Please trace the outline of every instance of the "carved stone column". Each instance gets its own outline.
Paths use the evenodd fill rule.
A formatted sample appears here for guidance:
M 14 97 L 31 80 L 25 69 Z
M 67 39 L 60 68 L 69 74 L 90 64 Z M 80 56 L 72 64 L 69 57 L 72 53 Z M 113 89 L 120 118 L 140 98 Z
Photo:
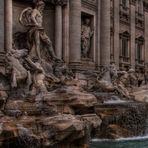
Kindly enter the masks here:
M 135 40 L 136 36 L 135 31 L 136 33 L 135 27 L 136 23 L 135 25 L 136 21 L 135 23 L 135 16 L 136 18 L 135 13 L 136 10 L 135 3 L 134 1 L 131 1 L 130 10 L 130 25 L 131 23 L 130 28 L 131 39 L 130 44 L 130 52 L 131 66 L 134 70 L 135 68 L 135 63 L 136 65 L 135 60 L 135 55 L 136 57 L 135 50 Z
M 97 3 L 97 44 L 96 45 L 97 53 L 96 57 L 97 61 L 97 66 L 100 66 L 100 18 L 101 8 L 100 4 L 101 6 L 101 0 L 98 0 Z
M 81 51 L 81 0 L 70 0 L 69 5 L 70 3 L 70 49 L 69 53 L 70 59 L 70 63 L 75 65 L 76 64 L 80 63 Z
M 63 40 L 63 44 L 62 42 L 63 46 L 63 60 L 67 63 L 69 63 L 69 10 L 70 12 L 69 5 L 69 0 L 68 0 L 67 5 L 64 5 L 63 8 L 63 38 L 62 36 Z
M 101 46 L 101 65 L 104 66 L 109 66 L 110 62 L 110 23 L 111 25 L 110 16 L 110 1 L 106 0 L 101 0 L 101 42 L 100 40 Z
M 144 20 L 145 28 L 144 36 L 145 42 L 144 41 L 145 52 L 145 67 L 148 72 L 148 9 L 147 5 L 148 7 L 148 2 L 145 2 L 145 6 L 144 4 L 145 8 L 144 14 L 144 18 L 145 22 Z
M 101 52 L 100 50 L 101 56 L 100 55 L 101 59 L 101 66 L 106 67 L 108 67 L 110 64 L 110 53 L 111 45 L 110 41 L 111 35 L 110 27 L 111 23 L 111 14 L 110 7 L 111 9 L 110 1 L 108 0 L 101 0 L 101 30 L 100 34 Z M 105 80 L 110 81 L 110 76 L 108 71 L 105 75 Z
M 55 26 L 55 51 L 58 58 L 62 58 L 62 6 L 60 5 L 56 5 L 56 9 L 55 18 L 56 19 Z
M 110 63 L 110 22 L 111 24 L 110 19 L 110 1 L 106 0 L 101 0 L 101 64 L 104 65 L 109 65 Z
M 52 0 L 51 2 L 55 5 L 56 9 L 55 7 L 55 51 L 58 58 L 62 58 L 62 30 L 63 26 L 62 28 L 63 24 L 62 26 L 63 21 L 62 14 L 62 7 L 67 4 L 67 0 Z
M 12 39 L 13 41 L 12 37 L 13 31 L 12 30 L 13 22 L 12 21 L 13 15 L 11 14 L 13 14 L 12 10 L 13 12 L 12 7 L 12 0 L 5 0 L 5 50 L 8 51 L 10 49 L 12 49 Z

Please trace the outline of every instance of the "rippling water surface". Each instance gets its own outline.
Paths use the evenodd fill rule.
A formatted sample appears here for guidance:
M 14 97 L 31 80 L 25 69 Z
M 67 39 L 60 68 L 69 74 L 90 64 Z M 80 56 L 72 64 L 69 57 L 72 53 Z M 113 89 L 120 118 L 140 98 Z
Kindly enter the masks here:
M 138 138 L 124 139 L 120 139 L 115 141 L 103 140 L 104 141 L 98 140 L 93 140 L 91 146 L 91 148 L 148 148 L 148 137 L 136 137 Z

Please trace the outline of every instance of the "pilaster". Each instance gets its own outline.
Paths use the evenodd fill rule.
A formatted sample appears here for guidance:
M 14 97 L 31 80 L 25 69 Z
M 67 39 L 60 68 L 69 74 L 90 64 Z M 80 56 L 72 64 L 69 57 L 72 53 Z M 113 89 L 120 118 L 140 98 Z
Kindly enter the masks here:
M 135 24 L 136 26 L 135 22 L 136 14 L 135 16 L 136 12 L 135 14 L 136 9 L 134 4 L 133 2 L 131 6 L 130 4 L 130 36 L 131 34 L 130 39 L 130 50 L 131 64 L 132 68 L 135 69 L 135 61 L 136 57 L 134 56 L 136 56 L 135 51 L 135 37 L 136 39 L 135 32 L 136 31 L 135 28 L 136 27 Z
M 120 12 L 119 7 L 120 9 L 119 4 L 120 6 L 119 2 L 121 1 L 117 0 L 114 0 L 114 34 L 113 32 L 114 36 L 114 61 L 117 67 L 119 68 L 119 62 L 120 50 L 119 52 L 120 48 L 120 44 L 118 43 L 120 43 L 119 38 L 120 24 L 120 15 L 119 17 Z

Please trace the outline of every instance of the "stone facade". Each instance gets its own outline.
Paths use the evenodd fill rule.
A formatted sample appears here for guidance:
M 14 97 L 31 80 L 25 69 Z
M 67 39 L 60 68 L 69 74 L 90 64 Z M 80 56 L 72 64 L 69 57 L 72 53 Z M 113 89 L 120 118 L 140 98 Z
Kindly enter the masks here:
M 108 1 L 102 0 L 79 0 L 75 1 L 71 0 L 58 1 L 50 0 L 44 0 L 47 4 L 46 8 L 44 12 L 44 27 L 53 44 L 57 57 L 62 58 L 72 69 L 81 70 L 99 70 L 101 66 L 108 66 L 111 62 L 115 62 L 118 68 L 127 69 L 131 67 L 135 69 L 140 70 L 138 69 L 146 70 L 148 65 L 148 54 L 147 50 L 148 46 L 148 40 L 147 29 L 148 24 L 147 20 L 148 14 L 148 6 L 147 1 L 131 0 L 112 0 Z M 19 14 L 25 7 L 33 4 L 32 0 L 23 1 L 21 2 L 17 0 L 2 0 L 0 8 L 1 20 L 0 29 L 1 33 L 0 38 L 1 38 L 0 47 L 1 47 L 0 52 L 0 65 L 5 66 L 3 59 L 3 56 L 8 49 L 12 48 L 12 34 L 13 34 L 19 31 L 24 31 L 24 28 L 18 24 L 18 18 Z M 81 47 L 81 26 L 85 18 L 90 18 L 90 28 L 94 31 L 93 35 L 90 39 L 89 50 L 87 58 L 82 58 Z M 4 17 L 4 7 L 6 12 Z M 1 72 L 5 72 L 4 68 Z M 5 27 L 3 24 L 5 21 Z M 5 35 L 3 34 L 5 29 Z

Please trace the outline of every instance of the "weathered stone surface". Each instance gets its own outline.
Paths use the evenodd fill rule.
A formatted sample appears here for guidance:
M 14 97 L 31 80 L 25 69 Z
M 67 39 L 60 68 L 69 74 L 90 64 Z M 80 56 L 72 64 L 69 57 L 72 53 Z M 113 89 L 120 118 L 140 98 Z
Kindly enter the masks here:
M 129 131 L 127 129 L 123 128 L 118 125 L 112 124 L 113 125 L 109 125 L 105 131 L 103 132 L 105 133 L 101 132 L 103 133 L 99 136 L 102 137 L 112 139 L 118 139 L 122 137 L 128 137 L 129 135 Z
M 93 96 L 94 94 L 97 99 L 98 103 L 103 103 L 107 101 L 112 100 L 114 96 L 114 93 L 98 92 L 93 92 Z
M 24 116 L 24 117 L 18 119 L 9 117 L 1 117 L 2 121 L 0 125 L 0 139 L 2 144 L 0 145 L 4 145 L 6 142 L 10 142 L 9 146 L 11 147 L 11 145 L 13 143 L 16 147 L 19 141 L 21 146 L 24 142 L 26 146 L 31 147 L 31 145 L 37 146 L 38 147 L 42 145 L 43 146 L 52 146 L 61 142 L 67 139 L 67 137 L 70 143 L 71 143 L 76 140 L 79 139 L 83 138 L 87 133 L 85 131 L 86 125 L 84 121 L 81 121 L 75 118 L 74 116 L 70 115 L 57 115 L 59 116 L 47 117 L 49 118 L 43 117 L 40 118 L 36 117 L 29 117 Z M 9 141 L 10 140 L 12 140 L 12 143 Z
M 43 100 L 48 103 L 50 104 L 65 105 L 65 104 L 72 107 L 76 107 L 78 108 L 82 107 L 86 108 L 93 107 L 96 103 L 97 105 L 97 100 L 95 96 L 86 92 L 81 92 L 79 88 L 80 87 L 72 86 L 67 86 L 60 88 L 54 91 L 49 93 L 49 94 L 44 96 Z
M 98 88 L 101 88 L 101 91 L 106 92 L 113 92 L 115 90 L 113 84 L 108 81 L 104 80 L 100 80 L 100 82 L 99 80 L 97 86 L 98 84 Z
M 4 110 L 5 114 L 10 116 L 17 117 L 24 115 L 30 115 L 28 116 L 35 115 L 33 116 L 46 115 L 53 115 L 57 114 L 57 109 L 55 105 L 50 105 L 42 103 L 29 102 L 21 100 L 8 100 L 7 104 L 6 105 Z
M 147 102 L 148 92 L 146 87 L 148 86 L 143 87 L 145 88 L 141 88 L 133 93 L 134 97 L 135 95 L 135 100 L 141 102 Z
M 92 130 L 93 128 L 94 130 L 100 127 L 102 120 L 99 118 L 101 117 L 99 117 L 95 114 L 84 114 L 86 115 L 77 116 L 80 120 L 85 121 L 85 122 L 90 124 L 92 126 Z

